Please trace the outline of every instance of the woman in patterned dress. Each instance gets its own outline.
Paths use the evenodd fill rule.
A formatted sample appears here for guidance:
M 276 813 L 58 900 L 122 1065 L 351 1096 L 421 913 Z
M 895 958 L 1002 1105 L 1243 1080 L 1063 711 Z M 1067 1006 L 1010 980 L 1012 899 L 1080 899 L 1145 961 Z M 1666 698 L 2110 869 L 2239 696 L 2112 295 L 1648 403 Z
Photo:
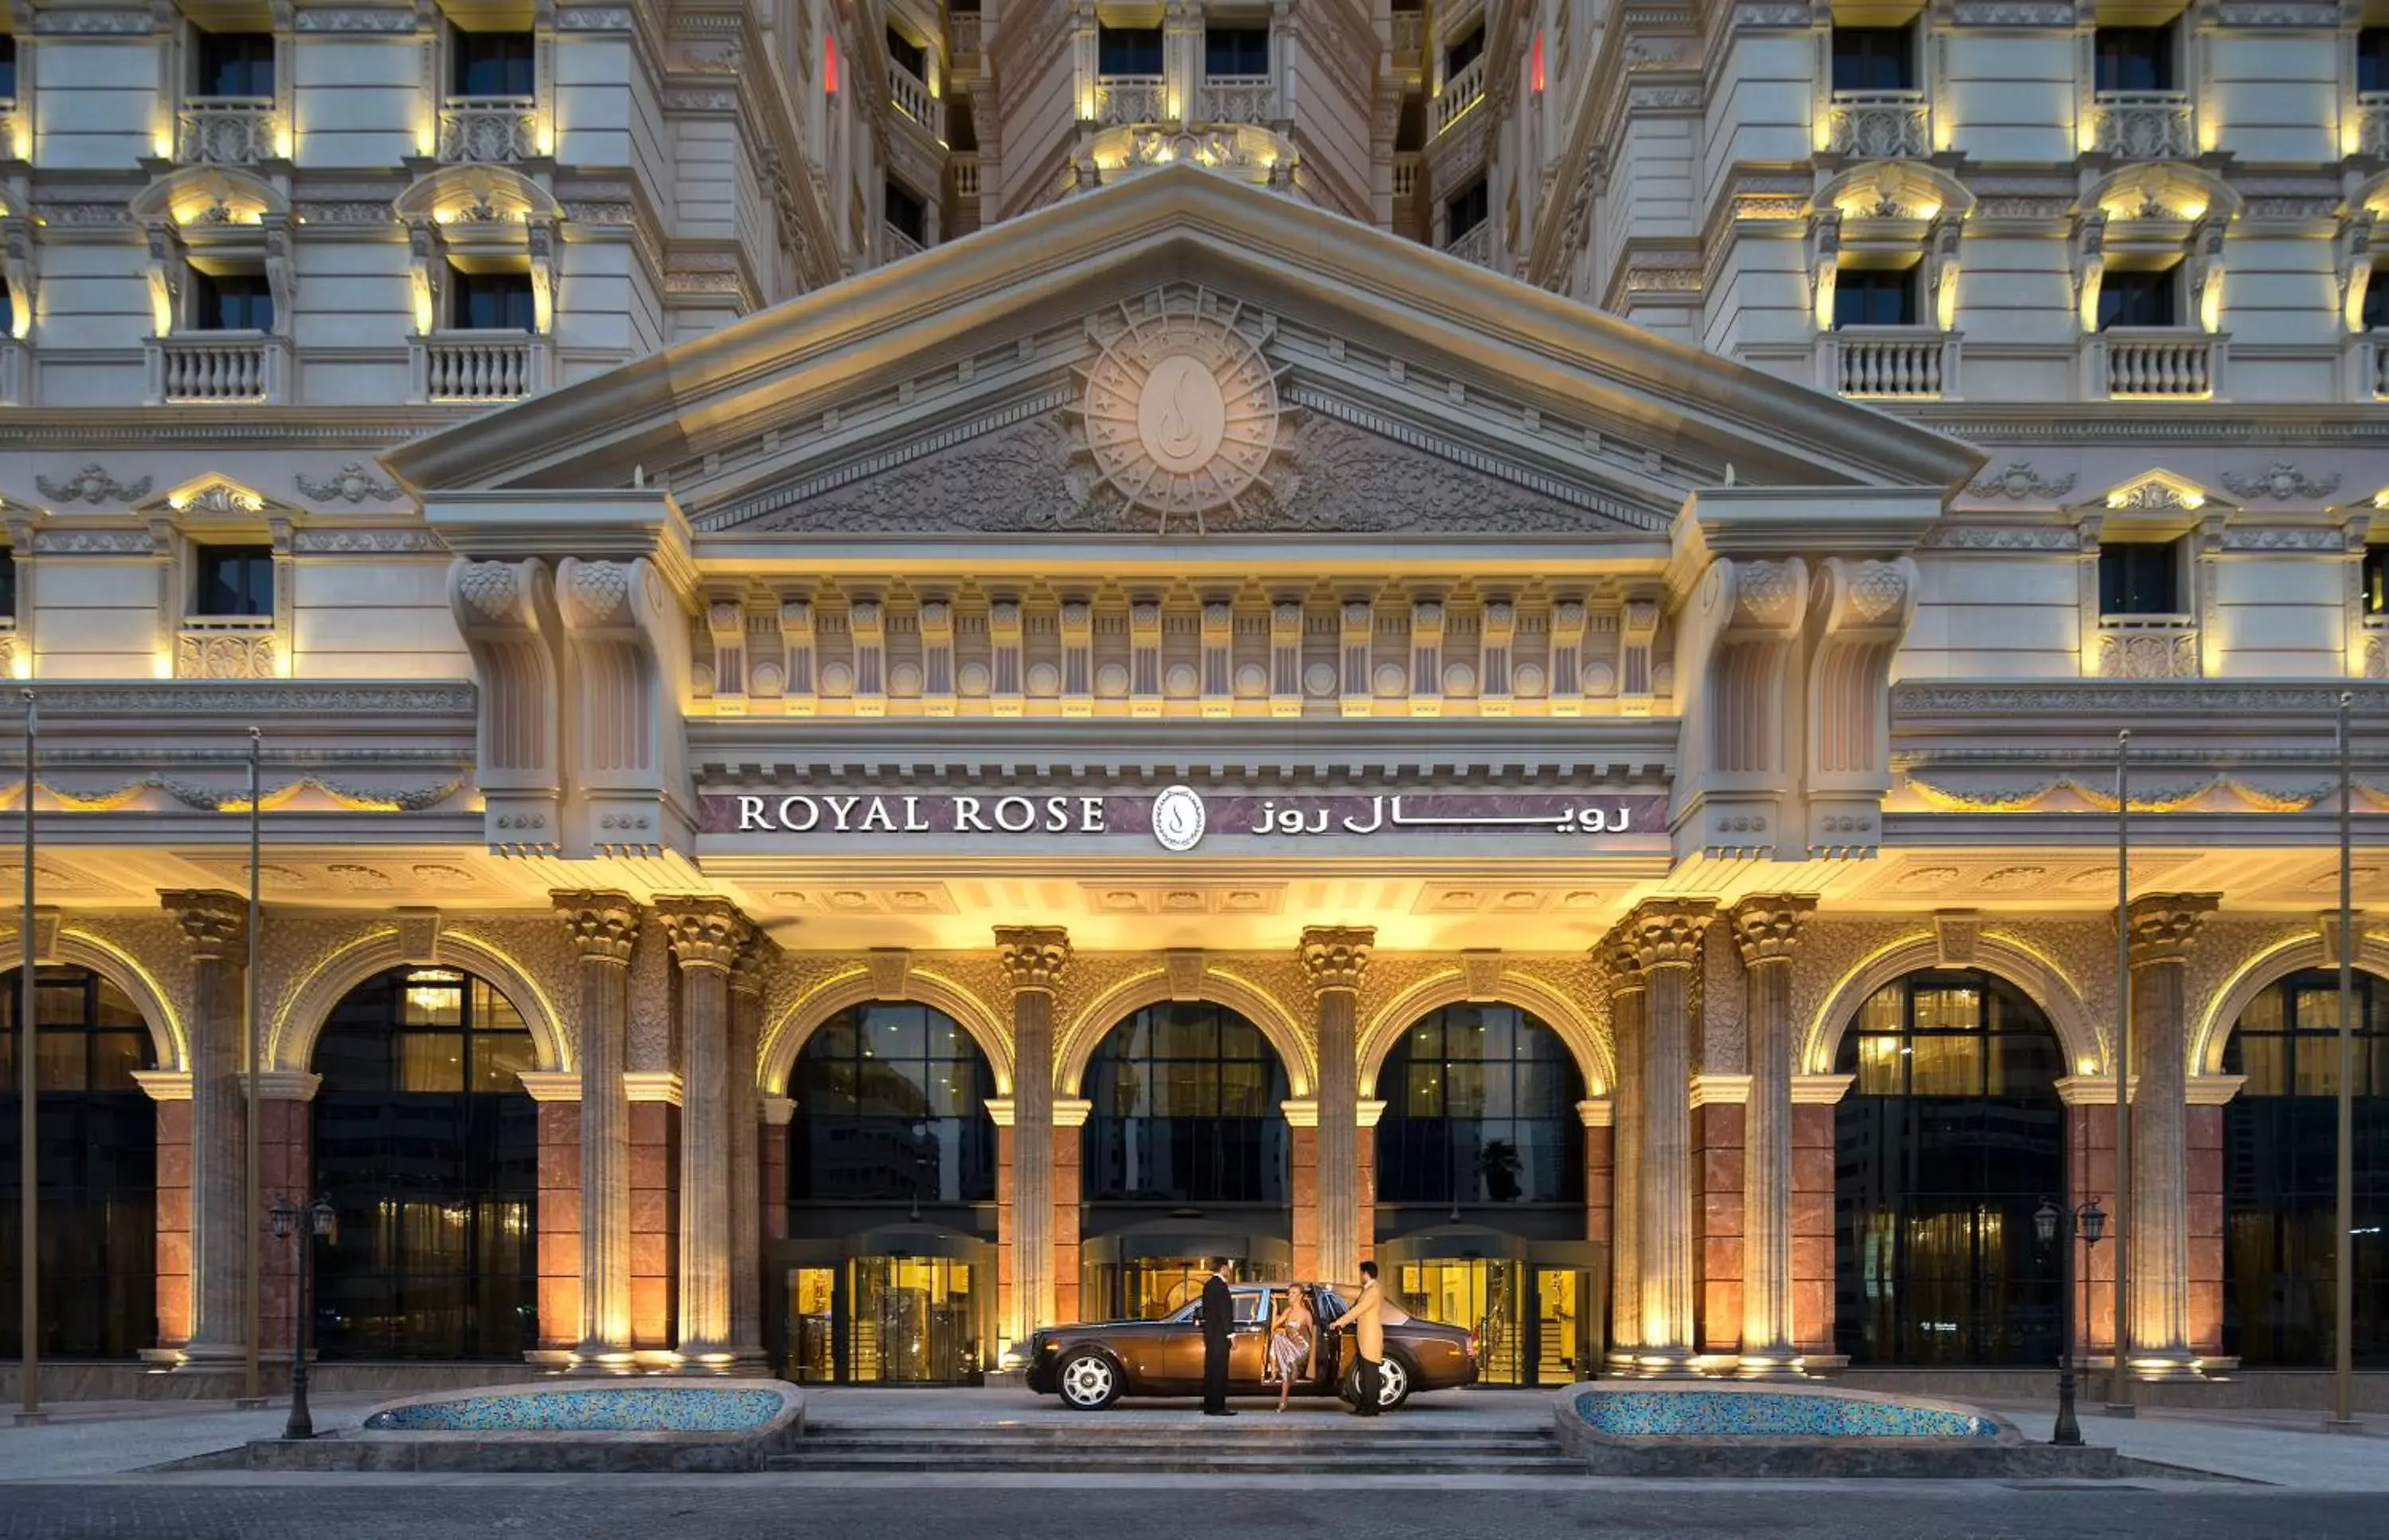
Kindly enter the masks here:
M 1279 1412 L 1286 1410 L 1296 1375 L 1308 1376 L 1316 1343 L 1316 1323 L 1304 1291 L 1298 1287 L 1286 1290 L 1286 1305 L 1274 1320 L 1269 1350 L 1269 1369 L 1280 1391 Z

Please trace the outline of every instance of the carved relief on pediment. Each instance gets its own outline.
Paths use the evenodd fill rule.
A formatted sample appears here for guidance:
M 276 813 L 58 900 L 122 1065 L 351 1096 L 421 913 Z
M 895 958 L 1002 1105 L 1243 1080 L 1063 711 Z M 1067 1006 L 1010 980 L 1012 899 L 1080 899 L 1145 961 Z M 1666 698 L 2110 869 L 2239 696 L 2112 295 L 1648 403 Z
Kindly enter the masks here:
M 1625 518 L 1503 478 L 1317 411 L 1289 412 L 1278 423 L 1270 477 L 1245 485 L 1233 501 L 1205 511 L 1201 528 L 1208 534 L 1324 533 L 1643 534 Z M 1188 520 L 1129 499 L 1092 459 L 1079 426 L 1060 413 L 1029 418 L 936 450 L 888 470 L 732 526 L 741 534 L 926 534 L 943 533 L 1155 534 L 1189 532 Z

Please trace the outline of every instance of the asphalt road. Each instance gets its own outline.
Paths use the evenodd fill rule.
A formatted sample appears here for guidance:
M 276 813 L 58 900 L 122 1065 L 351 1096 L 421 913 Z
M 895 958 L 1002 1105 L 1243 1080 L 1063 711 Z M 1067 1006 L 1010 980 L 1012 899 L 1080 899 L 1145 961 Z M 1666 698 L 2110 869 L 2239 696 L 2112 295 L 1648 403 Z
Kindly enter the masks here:
M 1295 1538 L 1486 1535 L 1515 1540 L 1589 1536 L 1950 1537 L 2053 1540 L 2070 1536 L 2365 1537 L 2383 1534 L 2381 1495 L 2300 1495 L 2247 1486 L 2153 1490 L 2038 1489 L 2008 1483 L 1739 1485 L 1649 1483 L 1528 1490 L 1368 1489 L 1271 1491 L 1063 1486 L 836 1488 L 757 1478 L 591 1478 L 359 1483 L 310 1481 L 262 1485 L 147 1480 L 62 1485 L 0 1485 L 0 1535 L 11 1540 L 678 1540 L 684 1537 L 955 1536 L 960 1540 L 1031 1540 L 1083 1535 L 1117 1540 L 1147 1533 Z

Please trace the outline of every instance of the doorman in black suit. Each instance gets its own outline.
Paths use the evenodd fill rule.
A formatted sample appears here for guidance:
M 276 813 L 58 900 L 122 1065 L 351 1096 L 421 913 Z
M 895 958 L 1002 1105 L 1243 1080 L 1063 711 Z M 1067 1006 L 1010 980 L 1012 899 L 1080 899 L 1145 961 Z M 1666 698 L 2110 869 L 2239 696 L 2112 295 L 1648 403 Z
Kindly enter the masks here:
M 1233 1264 L 1226 1258 L 1215 1257 L 1210 1260 L 1210 1275 L 1204 1283 L 1201 1297 L 1205 1352 L 1203 1415 L 1225 1417 L 1236 1415 L 1226 1404 L 1231 1335 L 1234 1326 L 1234 1301 L 1230 1286 Z

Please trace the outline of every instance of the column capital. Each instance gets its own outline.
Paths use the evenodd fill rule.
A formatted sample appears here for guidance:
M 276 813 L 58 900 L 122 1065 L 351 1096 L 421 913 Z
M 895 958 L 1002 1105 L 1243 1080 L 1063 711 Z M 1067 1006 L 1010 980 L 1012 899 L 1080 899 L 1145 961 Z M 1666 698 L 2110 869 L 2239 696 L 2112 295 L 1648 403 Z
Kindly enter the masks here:
M 1707 930 L 1717 914 L 1715 901 L 1704 898 L 1646 899 L 1625 917 L 1612 935 L 1631 969 L 1645 974 L 1663 967 L 1697 967 Z
M 750 928 L 732 967 L 729 986 L 735 992 L 760 997 L 766 992 L 769 974 L 777 961 L 778 947 L 759 929 Z
M 1622 936 L 1622 922 L 1589 948 L 1591 957 L 1601 975 L 1601 981 L 1612 999 L 1624 995 L 1642 992 L 1647 985 L 1640 971 L 1631 948 Z
M 683 970 L 710 969 L 727 973 L 735 966 L 753 929 L 735 906 L 725 899 L 705 896 L 658 897 L 654 907 L 664 926 L 674 957 Z
M 2219 895 L 2146 895 L 2132 900 L 2128 908 L 2130 962 L 2134 968 L 2185 961 L 2204 920 L 2219 907 Z
M 195 961 L 230 961 L 240 954 L 246 942 L 247 900 L 238 895 L 218 890 L 178 890 L 160 892 L 160 905 L 180 923 Z
M 1729 916 L 1732 933 L 1745 967 L 1755 967 L 1764 962 L 1789 962 L 1806 920 L 1817 908 L 1817 899 L 1811 896 L 1753 896 L 1737 904 Z
M 1373 927 L 1307 927 L 1302 933 L 1299 952 L 1315 993 L 1341 990 L 1357 991 L 1367 967 L 1374 942 Z
M 1039 926 L 998 926 L 994 931 L 1000 960 L 1015 992 L 1054 992 L 1067 966 L 1070 953 L 1067 931 L 1063 927 Z
M 628 966 L 641 921 L 640 906 L 626 894 L 608 891 L 551 892 L 551 900 L 571 936 L 581 958 Z

